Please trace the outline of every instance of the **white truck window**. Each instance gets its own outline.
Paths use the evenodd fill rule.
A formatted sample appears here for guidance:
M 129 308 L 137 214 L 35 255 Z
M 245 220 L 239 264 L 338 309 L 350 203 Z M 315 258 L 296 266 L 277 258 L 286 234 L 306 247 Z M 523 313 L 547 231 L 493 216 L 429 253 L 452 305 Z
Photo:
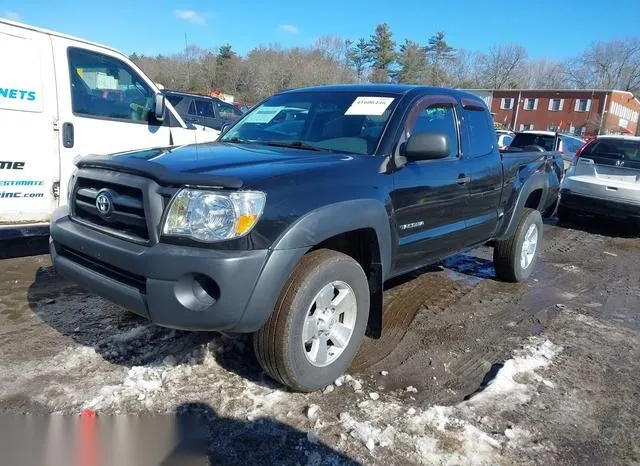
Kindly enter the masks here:
M 68 49 L 69 68 L 71 85 L 71 96 L 73 113 L 80 116 L 148 123 L 152 115 L 152 110 L 154 103 L 154 94 L 151 90 L 128 65 L 112 57 L 98 53 L 72 47 Z
M 43 106 L 41 66 L 38 50 L 32 40 L 6 34 L 0 32 L 0 49 L 2 53 L 2 63 L 0 67 L 0 109 L 33 112 L 43 112 Z

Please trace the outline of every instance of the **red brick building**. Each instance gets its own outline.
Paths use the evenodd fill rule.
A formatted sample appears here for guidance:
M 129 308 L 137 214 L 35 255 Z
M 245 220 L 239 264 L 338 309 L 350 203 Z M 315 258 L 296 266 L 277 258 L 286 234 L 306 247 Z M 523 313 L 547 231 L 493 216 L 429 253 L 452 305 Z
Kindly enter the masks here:
M 494 121 L 507 128 L 518 131 L 530 129 L 559 131 L 580 135 L 615 134 L 627 134 L 634 135 L 639 133 L 640 102 L 632 93 L 623 91 L 585 90 L 468 90 L 484 99 L 494 116 Z

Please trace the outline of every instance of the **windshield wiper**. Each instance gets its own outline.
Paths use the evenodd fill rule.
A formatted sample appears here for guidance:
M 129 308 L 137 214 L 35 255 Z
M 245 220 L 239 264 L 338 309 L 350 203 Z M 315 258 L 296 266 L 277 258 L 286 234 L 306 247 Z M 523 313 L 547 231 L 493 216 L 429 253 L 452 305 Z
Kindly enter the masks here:
M 221 142 L 232 143 L 238 143 L 242 144 L 243 143 L 254 143 L 257 141 L 252 141 L 243 139 L 236 137 L 226 140 L 222 140 Z
M 260 144 L 269 145 L 267 146 L 284 147 L 293 148 L 297 149 L 315 151 L 321 151 L 325 152 L 330 150 L 305 143 L 302 141 L 297 140 L 295 141 L 278 141 L 274 140 L 272 141 L 268 141 L 260 142 Z

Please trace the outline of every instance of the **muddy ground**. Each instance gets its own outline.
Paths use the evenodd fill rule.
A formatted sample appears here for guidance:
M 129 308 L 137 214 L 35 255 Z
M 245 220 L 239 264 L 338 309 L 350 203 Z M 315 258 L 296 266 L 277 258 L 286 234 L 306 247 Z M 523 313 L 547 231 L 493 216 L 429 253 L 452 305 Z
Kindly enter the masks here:
M 3 243 L 1 254 L 8 256 L 35 255 L 0 259 L 0 408 L 1 412 L 76 414 L 89 407 L 102 416 L 125 414 L 175 424 L 176 413 L 198 414 L 198 424 L 207 434 L 203 453 L 216 464 L 258 463 L 281 464 L 640 464 L 640 243 L 638 226 L 589 220 L 573 225 L 546 224 L 543 251 L 532 279 L 527 284 L 507 284 L 495 280 L 490 250 L 484 247 L 388 284 L 385 299 L 385 329 L 383 339 L 365 341 L 349 373 L 322 393 L 300 394 L 287 392 L 264 375 L 254 359 L 250 339 L 209 333 L 190 333 L 159 328 L 69 283 L 52 270 L 44 241 Z M 159 442 L 143 455 L 151 465 L 175 447 Z

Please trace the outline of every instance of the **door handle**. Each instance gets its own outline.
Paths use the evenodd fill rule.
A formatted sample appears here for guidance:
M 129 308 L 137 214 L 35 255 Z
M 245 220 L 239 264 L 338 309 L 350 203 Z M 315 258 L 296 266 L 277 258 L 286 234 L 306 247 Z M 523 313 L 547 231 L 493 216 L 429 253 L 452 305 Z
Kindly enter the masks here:
M 471 177 L 468 177 L 461 174 L 458 178 L 457 180 L 457 184 L 462 185 L 469 183 L 471 181 Z
M 62 134 L 62 140 L 64 148 L 72 148 L 74 145 L 74 127 L 72 123 L 63 123 Z

